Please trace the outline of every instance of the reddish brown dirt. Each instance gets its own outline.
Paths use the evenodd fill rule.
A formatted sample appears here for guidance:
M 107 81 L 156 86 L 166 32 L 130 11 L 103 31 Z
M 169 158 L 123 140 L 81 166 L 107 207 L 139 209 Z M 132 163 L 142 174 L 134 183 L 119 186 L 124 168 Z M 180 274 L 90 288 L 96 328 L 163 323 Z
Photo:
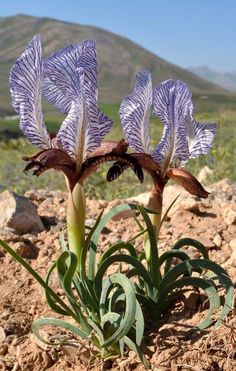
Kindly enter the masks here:
M 133 352 L 129 352 L 126 358 L 113 361 L 103 361 L 94 358 L 94 351 L 88 344 L 77 339 L 75 348 L 67 347 L 50 348 L 36 340 L 31 333 L 31 325 L 33 320 L 41 316 L 56 316 L 48 309 L 43 291 L 28 273 L 6 253 L 0 250 L 0 291 L 1 295 L 0 310 L 0 370 L 27 371 L 38 371 L 107 370 L 140 370 L 144 369 Z M 146 353 L 153 370 L 160 370 L 233 371 L 236 367 L 236 322 L 233 310 L 221 327 L 217 329 L 213 326 L 203 333 L 199 333 L 189 336 L 189 328 L 193 325 L 198 323 L 205 313 L 204 304 L 204 297 L 193 291 L 171 306 L 161 322 L 158 328 L 148 321 L 145 335 Z M 235 283 L 236 276 L 236 258 L 235 254 L 236 246 L 236 224 L 228 225 L 222 215 L 227 207 L 236 212 L 236 184 L 221 182 L 211 188 L 213 192 L 207 201 L 200 202 L 189 211 L 187 206 L 183 202 L 178 204 L 171 216 L 164 224 L 160 235 L 159 248 L 161 252 L 165 251 L 180 237 L 192 237 L 197 238 L 208 246 L 211 258 L 225 268 Z M 65 205 L 66 195 L 59 191 L 55 192 L 38 191 L 28 193 L 28 197 L 32 199 L 38 207 L 38 211 L 46 227 L 45 231 L 37 235 L 28 235 L 18 236 L 5 229 L 1 233 L 1 238 L 30 258 L 26 261 L 44 277 L 48 269 L 60 253 L 59 232 L 65 223 Z M 118 220 L 109 223 L 100 240 L 100 252 L 119 239 L 128 240 L 138 228 L 132 219 Z M 110 207 L 106 201 L 87 201 L 87 215 L 91 224 L 103 208 Z M 139 250 L 142 246 L 141 239 L 136 245 Z M 197 253 L 192 249 L 192 257 L 198 257 Z M 56 334 L 50 330 L 43 335 Z M 58 288 L 58 293 L 63 296 L 63 292 Z

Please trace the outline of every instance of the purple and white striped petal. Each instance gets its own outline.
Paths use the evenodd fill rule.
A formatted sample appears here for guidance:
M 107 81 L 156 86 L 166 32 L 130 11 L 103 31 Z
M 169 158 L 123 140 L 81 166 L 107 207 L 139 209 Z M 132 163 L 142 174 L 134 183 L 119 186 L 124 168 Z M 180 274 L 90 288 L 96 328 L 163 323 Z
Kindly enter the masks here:
M 57 107 L 61 112 L 67 114 L 70 110 L 73 99 L 78 93 L 80 86 L 78 71 L 82 67 L 85 71 L 85 91 L 87 90 L 92 106 L 97 107 L 97 70 L 96 47 L 96 42 L 93 40 L 86 40 L 79 44 L 72 44 L 58 51 L 44 61 L 44 72 L 43 93 L 50 103 Z
M 104 114 L 98 109 L 98 123 L 100 132 L 101 140 L 107 135 L 110 130 L 112 126 L 113 122 L 109 117 Z
M 126 138 L 130 146 L 136 151 L 140 153 L 150 153 L 149 140 L 149 119 L 151 111 L 152 99 L 152 88 L 151 75 L 149 71 L 141 71 L 136 77 L 136 81 L 134 91 L 130 94 L 124 97 L 122 104 L 121 104 L 119 113 L 121 118 L 121 122 L 125 133 Z
M 44 73 L 43 86 L 43 93 L 50 103 L 60 110 L 61 112 L 66 114 L 70 111 L 72 100 L 76 92 L 79 88 L 76 71 L 76 61 L 77 55 L 76 48 L 76 44 L 72 44 L 56 52 L 51 56 L 43 62 Z
M 81 43 L 72 45 L 56 53 L 45 62 L 44 66 L 45 70 L 44 89 L 44 94 L 52 104 L 59 108 L 61 112 L 68 113 L 68 116 L 62 124 L 58 134 L 64 148 L 72 157 L 77 162 L 78 166 L 84 161 L 88 154 L 100 146 L 102 137 L 107 133 L 111 125 L 110 120 L 99 112 L 97 105 L 98 90 L 97 87 L 97 66 L 96 43 L 93 39 Z
M 216 124 L 212 123 L 202 123 L 196 122 L 194 118 L 192 116 L 187 127 L 188 142 L 189 146 L 190 158 L 196 158 L 200 156 L 202 154 L 207 154 L 210 149 L 212 145 L 213 140 L 216 133 Z
M 92 115 L 86 99 L 85 84 L 85 74 L 83 74 L 84 69 L 81 68 L 77 71 L 80 84 L 77 94 L 72 101 L 71 107 L 67 117 L 63 122 L 58 133 L 58 136 L 62 143 L 63 147 L 67 152 L 76 162 L 78 169 L 90 153 L 100 146 L 101 143 L 100 132 L 99 128 Z
M 181 81 L 167 80 L 155 87 L 153 94 L 153 99 L 154 113 L 161 119 L 164 124 L 163 134 L 160 142 L 156 147 L 153 154 L 153 158 L 161 165 L 164 173 L 165 173 L 169 166 L 180 163 L 187 160 L 190 156 L 188 147 L 186 123 L 189 117 L 189 111 L 193 109 L 192 96 L 191 92 L 187 85 Z
M 40 38 L 37 34 L 28 45 L 26 49 L 13 66 L 10 75 L 10 90 L 12 98 L 12 104 L 15 110 L 20 116 L 20 127 L 31 143 L 36 146 L 42 149 L 47 149 L 51 146 L 50 141 L 43 118 L 41 103 L 43 73 L 42 68 L 42 55 Z

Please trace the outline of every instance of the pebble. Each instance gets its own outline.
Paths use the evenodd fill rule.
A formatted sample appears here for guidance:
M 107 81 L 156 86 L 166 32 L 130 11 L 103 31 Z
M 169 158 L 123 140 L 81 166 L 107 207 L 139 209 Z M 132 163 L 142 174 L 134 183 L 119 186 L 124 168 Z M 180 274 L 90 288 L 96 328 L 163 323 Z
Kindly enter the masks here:
M 234 210 L 230 207 L 225 207 L 222 211 L 222 217 L 225 222 L 227 225 L 231 225 L 236 224 L 236 211 Z
M 7 354 L 8 350 L 8 345 L 4 343 L 0 344 L 0 356 L 3 356 Z
M 222 245 L 222 239 L 220 235 L 218 234 L 216 234 L 213 239 L 214 244 L 218 247 L 221 247 Z
M 232 239 L 230 242 L 230 247 L 234 250 L 236 250 L 236 239 Z
M 15 245 L 15 249 L 18 254 L 23 258 L 30 259 L 32 259 L 36 257 L 36 254 L 32 247 L 32 246 L 29 245 L 23 242 L 17 242 Z
M 0 343 L 4 342 L 6 338 L 6 335 L 4 330 L 2 326 L 0 326 Z

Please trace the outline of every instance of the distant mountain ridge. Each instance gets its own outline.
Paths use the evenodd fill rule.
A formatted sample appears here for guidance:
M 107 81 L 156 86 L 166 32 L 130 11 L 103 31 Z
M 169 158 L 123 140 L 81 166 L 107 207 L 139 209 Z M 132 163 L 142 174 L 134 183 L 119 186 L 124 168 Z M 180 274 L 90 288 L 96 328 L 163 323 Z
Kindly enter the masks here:
M 207 66 L 201 66 L 197 67 L 189 67 L 188 70 L 200 77 L 211 82 L 223 87 L 224 88 L 233 92 L 236 92 L 236 70 L 231 72 L 218 72 L 214 70 Z
M 194 92 L 215 93 L 224 93 L 224 90 L 218 86 L 198 77 L 189 71 L 172 64 L 148 51 L 135 43 L 126 38 L 93 26 L 88 26 L 70 23 L 48 18 L 40 18 L 23 15 L 17 15 L 15 16 L 0 18 L 0 115 L 7 114 L 13 112 L 11 108 L 8 83 L 9 70 L 14 62 L 20 55 L 35 34 L 41 34 L 42 40 L 44 57 L 48 56 L 54 51 L 71 43 L 81 41 L 85 39 L 97 39 L 99 70 L 99 101 L 109 103 L 120 103 L 125 93 L 126 94 L 133 88 L 134 78 L 137 72 L 143 69 L 149 69 L 152 73 L 153 83 L 156 84 L 169 78 L 180 79 L 188 83 Z

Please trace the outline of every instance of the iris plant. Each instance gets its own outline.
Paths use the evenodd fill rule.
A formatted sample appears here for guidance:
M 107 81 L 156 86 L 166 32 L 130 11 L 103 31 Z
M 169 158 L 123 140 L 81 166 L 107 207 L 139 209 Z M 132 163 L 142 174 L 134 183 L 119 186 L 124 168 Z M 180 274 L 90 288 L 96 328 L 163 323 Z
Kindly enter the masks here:
M 84 238 L 85 202 L 83 183 L 79 178 L 80 171 L 83 163 L 94 151 L 100 148 L 103 153 L 114 148 L 115 144 L 109 143 L 106 148 L 100 143 L 111 127 L 112 121 L 98 109 L 97 102 L 98 95 L 97 82 L 97 69 L 96 46 L 95 41 L 85 41 L 80 44 L 73 44 L 57 52 L 47 59 L 43 61 L 41 47 L 40 36 L 35 36 L 21 56 L 14 65 L 10 74 L 10 88 L 13 106 L 20 117 L 20 127 L 30 142 L 40 150 L 35 156 L 23 158 L 30 163 L 26 166 L 25 171 L 33 169 L 34 175 L 39 175 L 46 170 L 52 168 L 61 171 L 65 174 L 69 192 L 67 218 L 68 236 L 70 249 L 75 252 L 79 261 L 81 248 Z M 41 103 L 42 94 L 61 112 L 67 115 L 56 136 L 48 133 L 44 122 Z
M 157 235 L 159 230 L 162 207 L 163 193 L 164 187 L 169 179 L 177 180 L 187 191 L 196 196 L 206 198 L 208 193 L 193 175 L 183 169 L 188 160 L 197 157 L 202 154 L 206 154 L 210 148 L 215 134 L 216 125 L 212 123 L 199 123 L 193 118 L 194 108 L 191 91 L 188 86 L 181 81 L 168 80 L 161 83 L 152 89 L 151 73 L 147 71 L 142 71 L 137 75 L 135 86 L 133 92 L 125 97 L 120 108 L 120 113 L 121 121 L 127 141 L 135 152 L 130 155 L 139 161 L 139 163 L 146 172 L 150 174 L 153 180 L 153 186 L 149 201 L 148 208 L 156 212 L 153 222 Z M 160 118 L 164 125 L 164 130 L 160 141 L 152 152 L 150 148 L 149 129 L 149 122 L 151 111 L 155 115 Z
M 125 344 L 135 352 L 147 368 L 148 364 L 141 350 L 145 323 L 142 311 L 143 306 L 147 308 L 152 318 L 156 319 L 162 315 L 171 301 L 181 295 L 185 286 L 197 286 L 204 290 L 210 303 L 207 317 L 200 323 L 199 328 L 203 329 L 211 324 L 214 312 L 220 310 L 221 302 L 217 291 L 222 285 L 226 288 L 225 302 L 217 324 L 225 318 L 233 304 L 233 285 L 223 268 L 210 261 L 206 248 L 197 241 L 187 238 L 177 241 L 169 252 L 158 255 L 157 238 L 161 223 L 162 202 L 164 188 L 169 179 L 174 179 L 193 195 L 205 198 L 208 194 L 195 177 L 183 168 L 189 159 L 207 153 L 211 146 L 216 126 L 210 123 L 197 123 L 193 116 L 194 110 L 191 92 L 186 84 L 180 81 L 167 80 L 152 89 L 151 74 L 146 70 L 138 74 L 133 92 L 125 97 L 120 108 L 121 121 L 127 141 L 113 142 L 101 142 L 112 126 L 112 121 L 98 109 L 96 44 L 93 40 L 71 45 L 57 52 L 43 61 L 39 35 L 35 36 L 13 67 L 10 74 L 10 87 L 13 106 L 20 117 L 20 127 L 31 143 L 40 150 L 36 155 L 24 158 L 28 163 L 24 171 L 32 170 L 36 176 L 51 168 L 62 171 L 65 175 L 68 188 L 67 227 L 69 252 L 65 240 L 61 238 L 63 252 L 49 270 L 45 281 L 9 246 L 0 239 L 0 245 L 25 267 L 44 288 L 49 306 L 58 314 L 72 317 L 76 322 L 76 326 L 63 320 L 48 318 L 35 319 L 32 328 L 37 337 L 48 344 L 39 333 L 42 326 L 58 326 L 69 330 L 85 339 L 89 339 L 100 349 L 102 357 L 109 357 L 123 353 Z M 153 184 L 147 210 L 138 205 L 120 205 L 109 211 L 103 218 L 101 214 L 85 239 L 85 198 L 83 181 L 101 162 L 114 161 L 107 174 L 107 181 L 115 180 L 126 168 L 131 167 L 142 183 L 143 169 L 153 178 Z M 99 236 L 107 222 L 118 213 L 126 210 L 139 211 L 143 217 L 144 223 L 139 234 L 128 241 L 120 241 L 114 244 L 103 253 L 99 261 L 96 257 Z M 56 136 L 48 133 L 44 122 L 41 103 L 42 95 L 61 112 L 66 115 Z M 151 152 L 149 136 L 149 119 L 152 111 L 164 123 L 164 130 L 159 144 Z M 51 275 L 56 268 L 58 272 L 59 282 L 65 293 L 68 303 L 64 302 L 49 286 Z M 107 269 L 114 263 L 129 263 L 129 272 L 125 275 L 121 273 L 107 275 Z M 147 231 L 145 254 L 138 254 L 131 242 Z M 204 259 L 191 259 L 185 251 L 179 251 L 184 245 L 191 245 L 202 253 Z M 175 267 L 171 265 L 173 257 L 181 260 Z M 147 213 L 154 211 L 152 222 Z M 127 153 L 128 145 L 133 149 L 133 153 Z M 201 273 L 202 277 L 196 277 L 194 273 Z M 147 261 L 143 264 L 144 255 Z M 134 275 L 136 280 L 131 280 Z

